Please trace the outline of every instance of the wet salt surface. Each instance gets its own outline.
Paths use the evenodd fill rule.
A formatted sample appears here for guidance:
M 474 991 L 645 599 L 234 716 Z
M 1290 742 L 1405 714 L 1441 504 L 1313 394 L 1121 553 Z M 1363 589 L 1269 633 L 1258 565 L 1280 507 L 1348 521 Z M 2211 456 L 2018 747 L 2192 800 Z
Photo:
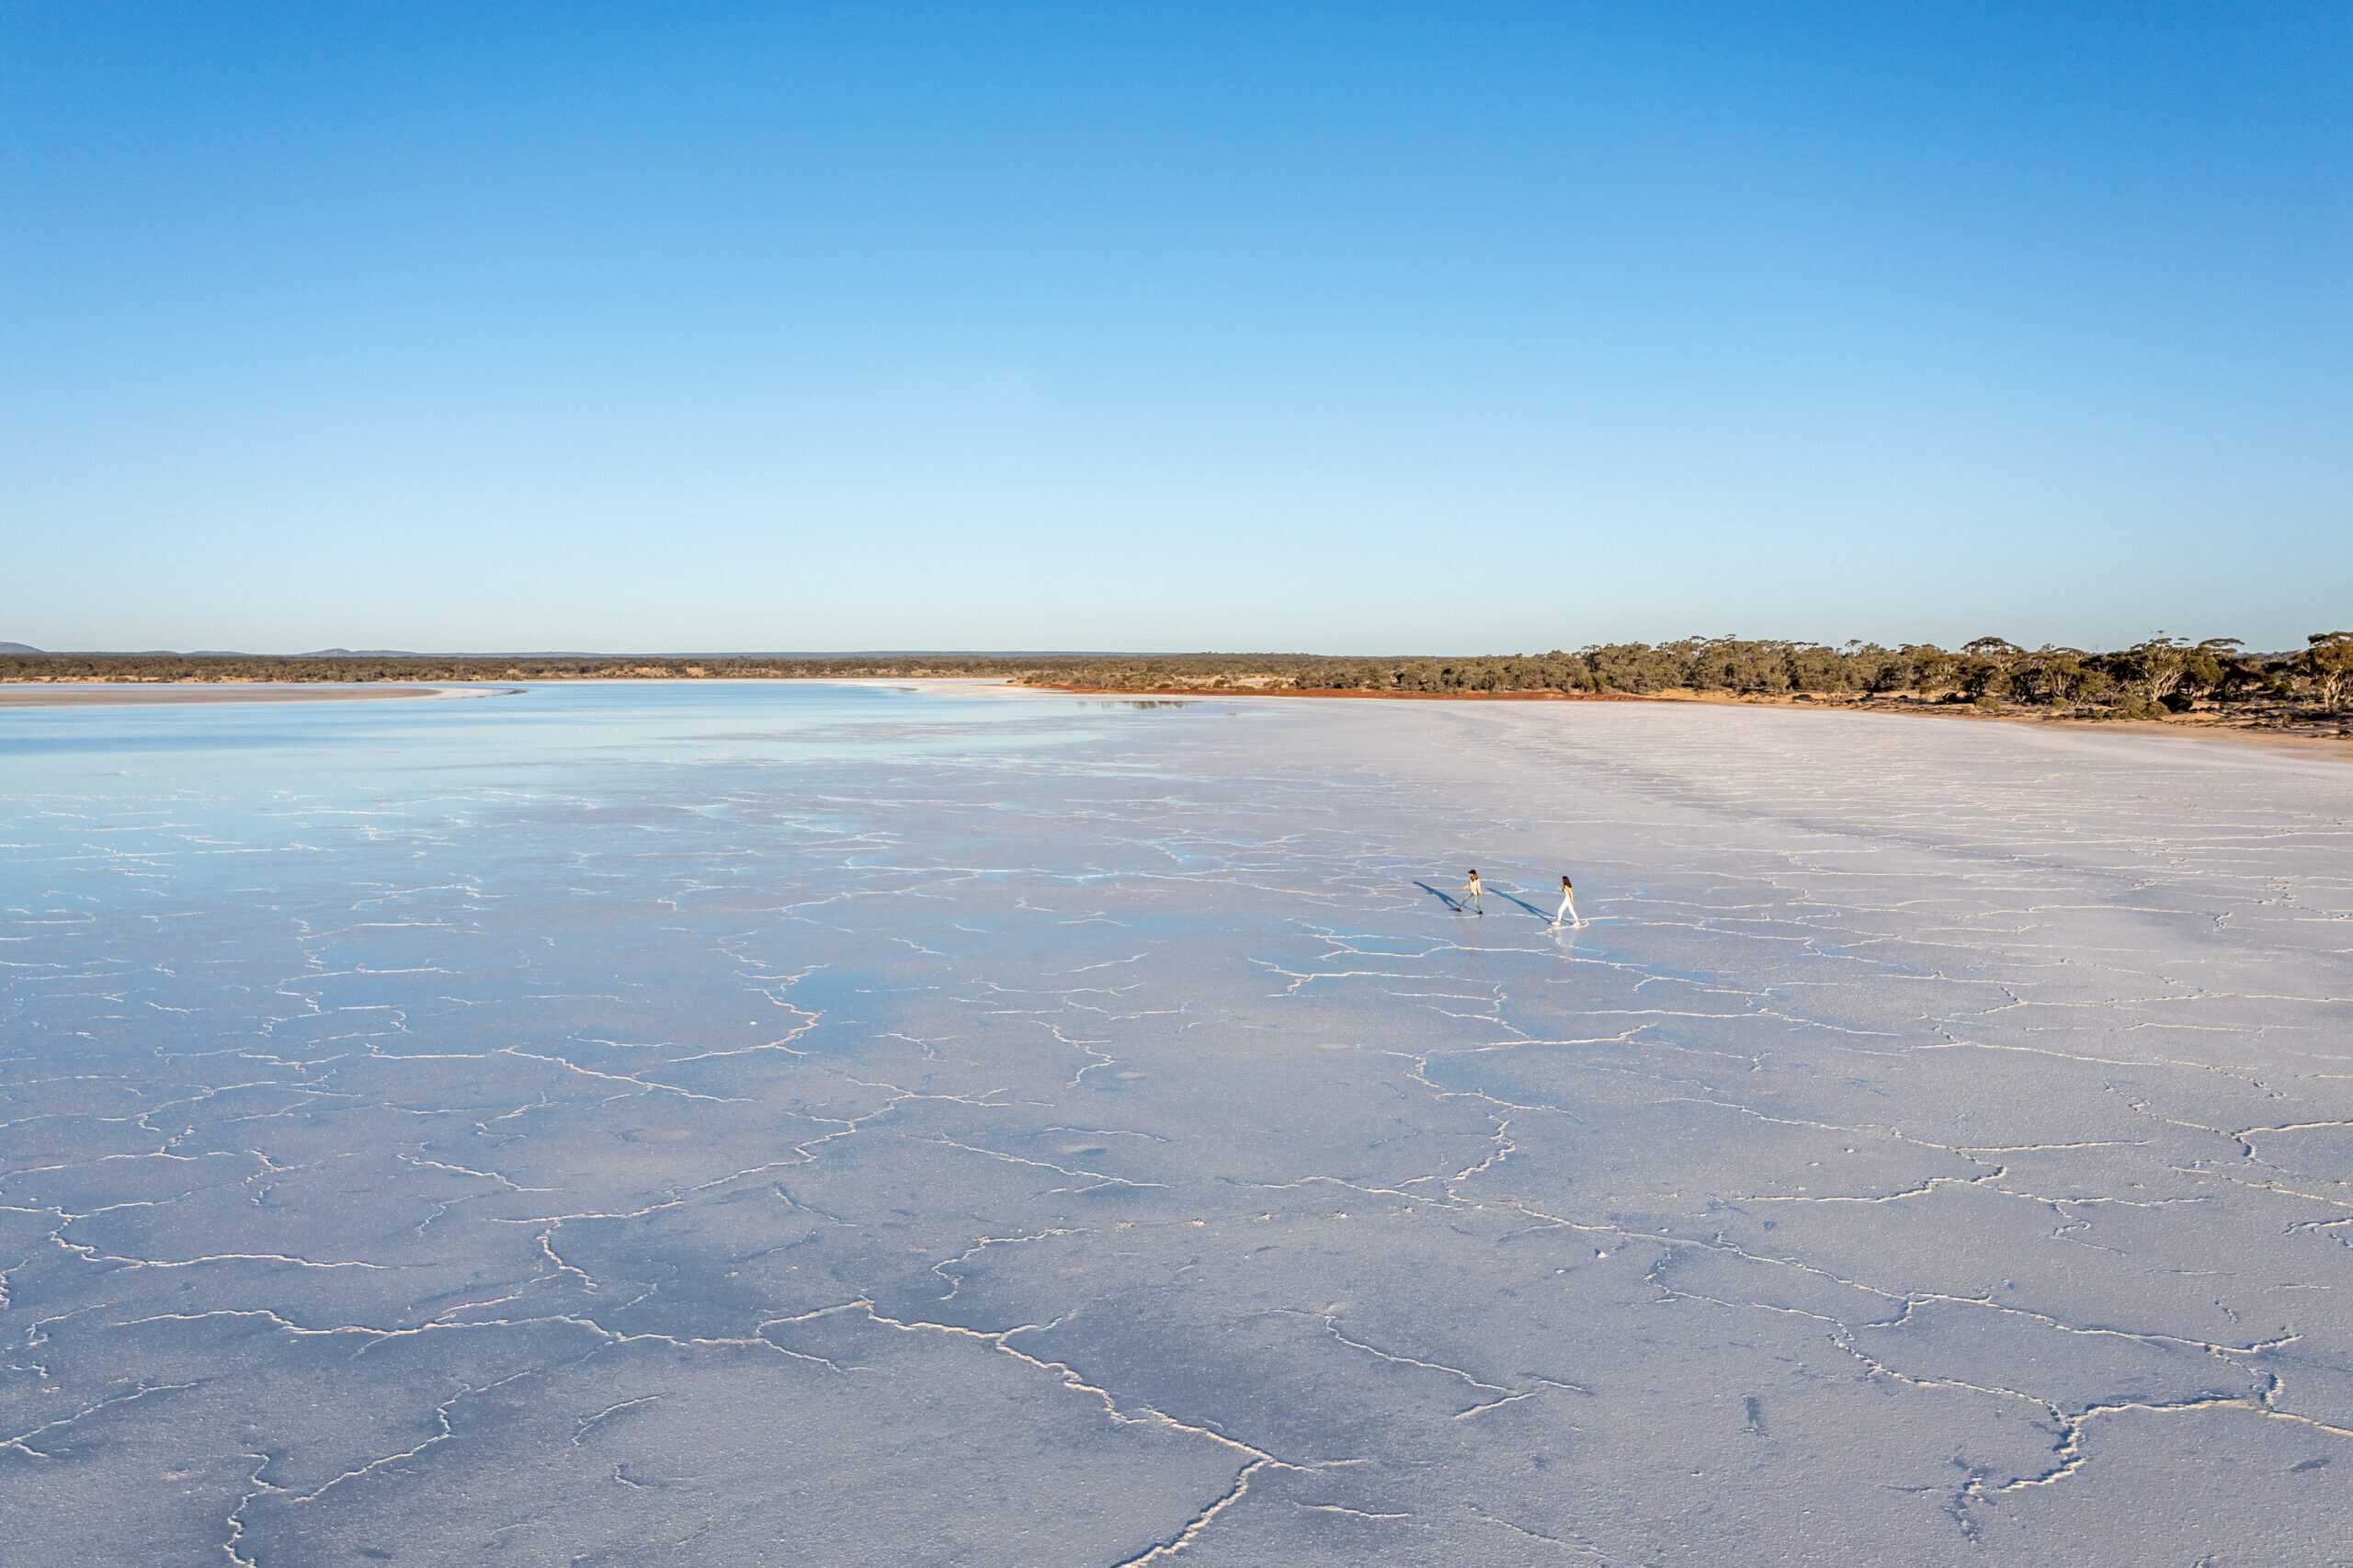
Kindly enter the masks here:
M 2315 1563 L 2353 1554 L 2353 770 L 2237 747 L 1972 724 L 1713 709 L 1271 702 L 1132 710 L 1061 699 L 766 687 L 567 688 L 478 702 L 0 714 L 0 1562 L 999 1563 Z M 1576 871 L 1585 931 L 1546 929 L 1560 869 Z M 1475 863 L 1490 885 L 1483 918 L 1438 899 Z

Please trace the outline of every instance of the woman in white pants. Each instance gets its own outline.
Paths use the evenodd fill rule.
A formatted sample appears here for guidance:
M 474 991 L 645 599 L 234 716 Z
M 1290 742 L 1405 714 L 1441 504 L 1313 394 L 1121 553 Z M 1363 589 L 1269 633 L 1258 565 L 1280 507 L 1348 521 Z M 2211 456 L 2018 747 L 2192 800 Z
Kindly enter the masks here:
M 1471 869 L 1459 898 L 1458 908 L 1468 907 L 1483 915 L 1483 887 L 1479 872 L 1474 869 Z
M 1557 929 L 1565 916 L 1581 929 L 1582 922 L 1574 908 L 1573 882 L 1569 875 L 1563 874 L 1561 880 L 1562 902 L 1552 925 Z

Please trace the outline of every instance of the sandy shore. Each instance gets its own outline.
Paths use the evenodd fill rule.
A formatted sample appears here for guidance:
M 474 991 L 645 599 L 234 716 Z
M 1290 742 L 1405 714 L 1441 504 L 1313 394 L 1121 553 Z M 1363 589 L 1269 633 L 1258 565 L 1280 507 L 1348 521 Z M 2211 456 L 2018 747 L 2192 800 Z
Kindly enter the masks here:
M 1648 694 L 1533 691 L 1441 693 L 1374 691 L 1358 688 L 1116 688 L 1062 684 L 1017 686 L 1017 689 L 1144 699 L 1313 699 L 1396 702 L 1450 703 L 1657 704 L 1743 708 L 1801 712 L 1889 715 L 1989 722 L 2089 733 L 2154 735 L 2255 744 L 2306 756 L 2353 761 L 2353 738 L 2322 733 L 2263 730 L 2224 721 L 2195 718 L 2169 721 L 2116 721 L 2018 711 L 1985 712 L 1962 705 L 1903 702 L 1878 703 L 1828 699 L 1818 700 L 1677 690 Z
M 383 685 L 280 685 L 269 683 L 245 685 L 102 683 L 0 683 L 0 709 L 301 701 L 358 700 L 404 698 L 441 698 L 490 695 L 494 688 L 468 690 L 437 686 Z

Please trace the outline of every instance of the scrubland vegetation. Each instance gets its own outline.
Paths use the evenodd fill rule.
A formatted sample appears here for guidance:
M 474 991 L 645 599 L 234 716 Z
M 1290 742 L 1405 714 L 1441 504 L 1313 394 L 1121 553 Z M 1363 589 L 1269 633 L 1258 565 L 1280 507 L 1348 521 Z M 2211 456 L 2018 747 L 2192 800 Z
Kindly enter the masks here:
M 2154 719 L 2185 716 L 2305 728 L 2353 709 L 2353 631 L 2313 634 L 2302 650 L 2250 653 L 2234 639 L 2155 636 L 2124 649 L 2025 648 L 1995 636 L 1979 637 L 1955 651 L 1923 643 L 1892 646 L 1701 636 L 1664 643 L 1610 643 L 1529 655 L 1360 657 L 1272 653 L 712 655 L 644 656 L 534 655 L 52 653 L 0 655 L 0 680 L 146 682 L 267 681 L 433 682 L 660 678 L 999 677 L 1023 684 L 1135 692 L 1318 692 L 1411 696 L 1699 697 L 2035 712 L 2075 718 Z
M 1262 655 L 1201 655 L 1076 660 L 1076 674 L 1025 675 L 1027 678 L 1128 689 L 1254 687 L 1443 695 L 1549 693 L 1574 696 L 1700 694 L 1748 698 L 1905 701 L 2154 719 L 2209 707 L 2342 711 L 2353 695 L 2353 631 L 2313 635 L 2302 651 L 2248 653 L 2234 639 L 2187 640 L 2158 635 L 2124 649 L 2097 652 L 2052 645 L 2029 650 L 1997 637 L 1978 637 L 1956 651 L 1931 645 L 1829 644 L 1737 638 L 1693 638 L 1662 644 L 1620 643 L 1506 657 L 1359 659 Z

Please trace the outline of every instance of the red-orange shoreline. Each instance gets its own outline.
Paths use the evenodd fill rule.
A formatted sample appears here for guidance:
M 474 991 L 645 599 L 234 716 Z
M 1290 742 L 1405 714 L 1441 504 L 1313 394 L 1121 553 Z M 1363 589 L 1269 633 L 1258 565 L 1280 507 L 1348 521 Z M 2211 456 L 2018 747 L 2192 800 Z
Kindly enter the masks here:
M 1491 701 L 1552 701 L 1559 702 L 1686 700 L 1689 699 L 1658 698 L 1621 693 L 1565 693 L 1555 691 L 1462 692 L 1411 692 L 1325 687 L 1154 687 L 1142 688 L 1098 687 L 1063 683 L 1011 683 L 1020 689 L 1043 690 L 1073 694 L 1151 698 L 1247 698 L 1253 697 L 1314 698 L 1380 700 Z

